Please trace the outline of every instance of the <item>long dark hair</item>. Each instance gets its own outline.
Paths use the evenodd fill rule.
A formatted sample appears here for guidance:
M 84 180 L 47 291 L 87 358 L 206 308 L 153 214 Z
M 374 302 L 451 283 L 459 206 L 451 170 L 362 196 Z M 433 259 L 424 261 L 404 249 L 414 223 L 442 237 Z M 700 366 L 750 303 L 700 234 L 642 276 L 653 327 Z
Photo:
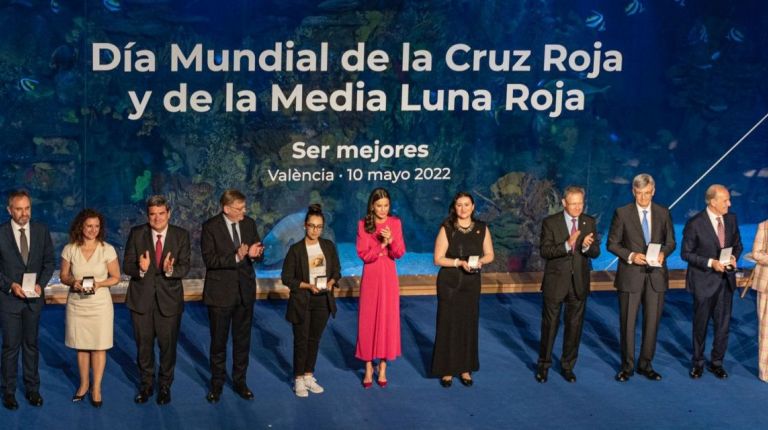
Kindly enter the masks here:
M 313 216 L 318 216 L 322 218 L 324 223 L 325 222 L 325 218 L 320 204 L 311 204 L 308 208 L 305 218 L 304 223 L 308 223 L 310 217 Z
M 447 229 L 452 228 L 456 225 L 458 217 L 455 208 L 455 206 L 458 200 L 465 197 L 470 199 L 473 206 L 474 204 L 474 200 L 471 194 L 466 192 L 461 191 L 457 192 L 449 206 L 449 212 L 442 225 Z M 475 221 L 474 210 L 471 215 L 471 219 L 473 222 Z
M 84 241 L 83 230 L 84 225 L 87 219 L 96 218 L 99 220 L 100 227 L 98 235 L 96 239 L 103 244 L 106 236 L 106 227 L 104 218 L 102 214 L 93 209 L 87 208 L 79 212 L 73 220 L 69 230 L 69 242 L 73 244 L 83 245 Z
M 387 190 L 383 188 L 375 188 L 371 193 L 368 200 L 367 212 L 364 221 L 364 228 L 367 233 L 373 233 L 376 229 L 375 223 L 374 206 L 375 202 L 383 198 L 389 199 L 391 205 L 391 199 L 389 194 Z

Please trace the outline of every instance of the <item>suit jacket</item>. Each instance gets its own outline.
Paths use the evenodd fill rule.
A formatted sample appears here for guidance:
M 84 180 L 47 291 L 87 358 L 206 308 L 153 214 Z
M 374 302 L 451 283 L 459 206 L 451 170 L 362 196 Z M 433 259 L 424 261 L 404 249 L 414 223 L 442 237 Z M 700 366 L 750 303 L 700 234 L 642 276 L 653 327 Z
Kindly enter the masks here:
M 124 272 L 131 277 L 126 300 L 127 307 L 132 311 L 143 314 L 152 311 L 155 301 L 162 316 L 173 316 L 183 312 L 184 298 L 182 279 L 188 272 L 190 268 L 190 239 L 189 234 L 185 229 L 172 225 L 168 226 L 162 252 L 161 267 L 157 266 L 155 260 L 155 245 L 156 239 L 152 235 L 152 230 L 149 224 L 132 227 L 126 244 L 124 256 Z M 140 276 L 139 259 L 145 252 L 149 252 L 151 263 L 143 277 Z M 173 272 L 167 277 L 162 268 L 162 264 L 169 252 L 175 260 Z
M 664 255 L 664 260 L 661 268 L 631 264 L 627 263 L 630 253 L 646 253 L 647 247 L 644 240 L 640 215 L 637 210 L 637 206 L 634 202 L 616 209 L 613 217 L 608 238 L 607 249 L 619 258 L 619 263 L 614 285 L 620 292 L 641 292 L 647 276 L 650 280 L 653 291 L 662 292 L 668 290 L 668 279 L 667 258 L 676 248 L 673 226 L 669 210 L 652 202 L 650 210 L 651 223 L 650 242 L 661 244 L 661 250 Z
M 566 251 L 565 244 L 570 235 L 565 221 L 564 212 L 561 211 L 544 219 L 542 226 L 540 241 L 540 254 L 546 261 L 542 289 L 545 299 L 556 300 L 562 300 L 568 295 L 572 279 L 577 297 L 583 300 L 590 291 L 590 279 L 591 263 L 589 259 L 598 257 L 600 253 L 599 243 L 596 230 L 596 222 L 593 217 L 583 214 L 578 219 L 580 234 L 572 251 Z M 595 233 L 595 240 L 586 252 L 582 252 L 582 245 L 584 237 L 590 233 Z
M 255 301 L 256 282 L 253 265 L 258 259 L 252 259 L 246 255 L 240 262 L 236 262 L 236 248 L 229 232 L 230 228 L 222 212 L 206 221 L 202 226 L 201 251 L 206 270 L 203 293 L 203 300 L 205 304 L 211 306 L 228 307 L 240 304 L 249 305 Z M 241 243 L 251 245 L 261 241 L 255 222 L 252 218 L 246 216 L 239 224 Z
M 688 264 L 686 275 L 686 290 L 702 297 L 708 297 L 715 293 L 724 275 L 731 290 L 736 288 L 735 272 L 720 273 L 707 266 L 709 258 L 718 260 L 721 249 L 718 237 L 705 209 L 687 221 L 684 229 L 681 256 Z M 736 215 L 729 213 L 722 216 L 725 230 L 725 247 L 733 247 L 732 254 L 737 260 L 743 250 Z
M 290 288 L 290 294 L 287 306 L 286 319 L 295 324 L 301 324 L 309 306 L 311 291 L 300 287 L 300 282 L 310 282 L 308 255 L 305 243 L 303 239 L 290 247 L 283 263 L 281 278 L 283 284 Z M 341 278 L 341 268 L 335 244 L 329 240 L 320 237 L 319 243 L 326 260 L 326 275 L 329 280 L 333 279 L 337 281 Z M 325 293 L 331 314 L 335 317 L 336 309 L 334 294 L 332 289 Z
M 20 299 L 11 292 L 12 283 L 22 283 L 24 273 L 37 273 L 37 282 L 43 289 L 48 284 L 55 268 L 55 259 L 52 241 L 47 225 L 30 221 L 29 253 L 27 262 L 25 266 L 15 239 L 10 220 L 0 226 L 0 311 L 17 311 L 23 307 L 28 305 L 38 309 L 45 303 L 44 292 L 40 298 Z
M 768 221 L 764 221 L 758 225 L 758 226 L 752 249 L 752 255 L 756 263 L 756 264 L 753 270 L 755 271 L 753 281 L 752 287 L 756 290 L 762 293 L 768 293 Z

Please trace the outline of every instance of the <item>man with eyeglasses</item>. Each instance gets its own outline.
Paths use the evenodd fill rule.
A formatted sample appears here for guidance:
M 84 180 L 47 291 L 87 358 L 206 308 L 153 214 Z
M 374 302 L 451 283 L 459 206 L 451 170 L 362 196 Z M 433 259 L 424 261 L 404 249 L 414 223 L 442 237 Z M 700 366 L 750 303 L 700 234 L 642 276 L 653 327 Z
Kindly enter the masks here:
M 246 196 L 237 190 L 225 190 L 220 199 L 222 212 L 206 221 L 202 226 L 201 249 L 206 271 L 203 294 L 203 301 L 208 307 L 211 340 L 210 351 L 211 385 L 206 398 L 209 403 L 215 403 L 219 401 L 226 378 L 226 349 L 230 324 L 232 328 L 233 359 L 232 378 L 234 391 L 243 399 L 250 400 L 255 397 L 245 381 L 249 357 L 252 320 L 256 289 L 256 282 L 253 264 L 263 257 L 263 247 L 254 220 L 246 215 Z

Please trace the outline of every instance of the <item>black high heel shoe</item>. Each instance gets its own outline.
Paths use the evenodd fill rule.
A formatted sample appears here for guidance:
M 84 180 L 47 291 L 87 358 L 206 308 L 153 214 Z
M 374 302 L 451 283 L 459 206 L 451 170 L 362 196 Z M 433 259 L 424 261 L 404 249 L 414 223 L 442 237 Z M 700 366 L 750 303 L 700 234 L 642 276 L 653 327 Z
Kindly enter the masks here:
M 77 393 L 77 391 L 72 397 L 72 402 L 75 403 L 82 401 L 86 396 L 88 392 L 86 391 L 87 392 L 83 394 L 78 396 Z
M 91 405 L 95 408 L 101 408 L 103 404 L 103 399 L 100 401 L 95 401 L 91 392 L 90 401 Z

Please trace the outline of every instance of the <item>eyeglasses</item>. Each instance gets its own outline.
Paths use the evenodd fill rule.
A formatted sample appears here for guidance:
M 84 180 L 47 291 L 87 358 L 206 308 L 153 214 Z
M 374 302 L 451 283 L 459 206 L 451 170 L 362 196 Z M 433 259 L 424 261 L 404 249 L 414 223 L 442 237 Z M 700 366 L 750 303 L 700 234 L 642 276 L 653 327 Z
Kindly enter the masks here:
M 308 223 L 306 226 L 307 229 L 316 230 L 322 230 L 324 226 L 321 224 L 322 225 L 317 225 Z

